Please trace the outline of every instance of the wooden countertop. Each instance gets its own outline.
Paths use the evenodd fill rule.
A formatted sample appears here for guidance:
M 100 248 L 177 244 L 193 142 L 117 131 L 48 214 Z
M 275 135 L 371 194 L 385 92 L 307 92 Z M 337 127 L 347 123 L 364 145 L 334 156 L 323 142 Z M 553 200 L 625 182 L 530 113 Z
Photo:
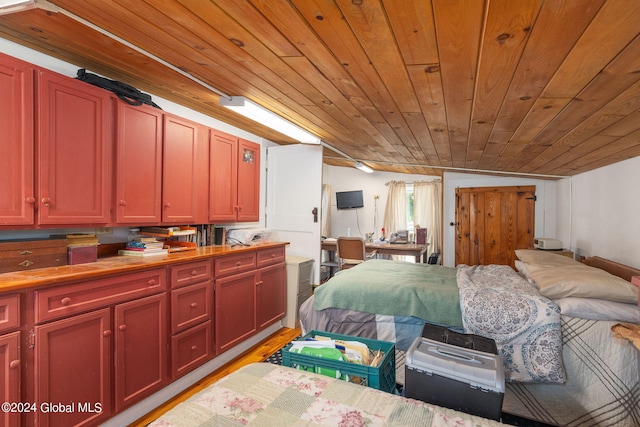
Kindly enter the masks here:
M 182 262 L 192 261 L 262 249 L 289 245 L 289 242 L 272 242 L 270 243 L 262 243 L 249 246 L 232 245 L 198 247 L 194 250 L 171 253 L 167 255 L 163 255 L 147 257 L 115 256 L 99 258 L 97 262 L 37 269 L 0 274 L 0 292 L 4 292 L 57 284 L 62 282 L 92 279 L 114 274 L 131 272 L 155 267 L 159 267 Z

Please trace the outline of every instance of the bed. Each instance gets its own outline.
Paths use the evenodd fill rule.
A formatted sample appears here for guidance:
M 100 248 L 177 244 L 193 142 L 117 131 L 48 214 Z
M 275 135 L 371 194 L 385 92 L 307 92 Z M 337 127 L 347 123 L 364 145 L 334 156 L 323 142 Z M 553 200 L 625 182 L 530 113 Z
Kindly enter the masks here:
M 640 270 L 595 257 L 581 263 L 570 258 L 542 251 L 518 251 L 518 273 L 506 266 L 460 266 L 452 268 L 378 260 L 367 261 L 360 266 L 338 273 L 300 307 L 300 318 L 303 332 L 313 329 L 395 342 L 399 349 L 405 349 L 421 331 L 425 322 L 440 324 L 457 330 L 488 336 L 496 340 L 505 364 L 507 387 L 503 408 L 504 412 L 554 425 L 585 425 L 640 426 L 639 351 L 626 340 L 614 337 L 610 329 L 619 322 L 640 323 L 637 289 L 629 281 L 632 275 L 640 275 Z M 405 300 L 396 301 L 396 293 L 402 293 Z M 412 302 L 405 311 L 406 298 Z M 424 294 L 422 287 L 430 288 Z
M 499 426 L 503 424 L 369 388 L 325 376 L 268 363 L 253 363 L 230 374 L 175 407 L 149 425 L 155 427 L 190 427 L 199 425 L 312 426 L 419 426 L 424 427 L 435 426 Z

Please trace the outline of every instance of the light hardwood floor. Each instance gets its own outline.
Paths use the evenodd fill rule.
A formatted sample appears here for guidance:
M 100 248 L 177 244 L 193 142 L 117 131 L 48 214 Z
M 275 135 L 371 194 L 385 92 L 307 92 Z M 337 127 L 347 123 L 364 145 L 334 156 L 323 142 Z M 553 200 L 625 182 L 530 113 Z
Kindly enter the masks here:
M 224 365 L 183 392 L 130 425 L 131 426 L 144 426 L 150 423 L 167 411 L 196 393 L 212 384 L 219 379 L 231 373 L 248 364 L 263 361 L 278 350 L 301 334 L 300 327 L 294 329 L 288 328 L 283 328 L 231 361 Z

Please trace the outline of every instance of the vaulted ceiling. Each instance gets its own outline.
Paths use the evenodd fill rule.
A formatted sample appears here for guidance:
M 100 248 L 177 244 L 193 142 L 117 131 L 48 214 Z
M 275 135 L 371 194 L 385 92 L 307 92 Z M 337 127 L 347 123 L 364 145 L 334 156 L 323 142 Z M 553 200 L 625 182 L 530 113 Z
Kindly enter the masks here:
M 147 0 L 39 0 L 40 7 L 0 17 L 0 36 L 186 106 L 280 144 L 295 143 L 290 138 L 217 105 L 220 96 L 243 95 L 320 137 L 325 145 L 325 163 L 346 166 L 359 159 L 376 170 L 438 175 L 444 170 L 489 171 L 556 176 L 569 176 L 640 155 L 640 0 Z

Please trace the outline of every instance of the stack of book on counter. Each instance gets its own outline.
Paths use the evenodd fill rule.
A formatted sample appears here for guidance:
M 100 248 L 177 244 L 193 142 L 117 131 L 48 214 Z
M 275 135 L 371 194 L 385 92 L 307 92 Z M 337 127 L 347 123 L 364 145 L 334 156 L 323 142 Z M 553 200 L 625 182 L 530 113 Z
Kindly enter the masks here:
M 118 251 L 119 255 L 136 256 L 147 256 L 166 255 L 169 251 L 164 247 L 164 243 L 158 240 L 154 237 L 137 237 L 135 240 L 127 242 L 125 249 Z

